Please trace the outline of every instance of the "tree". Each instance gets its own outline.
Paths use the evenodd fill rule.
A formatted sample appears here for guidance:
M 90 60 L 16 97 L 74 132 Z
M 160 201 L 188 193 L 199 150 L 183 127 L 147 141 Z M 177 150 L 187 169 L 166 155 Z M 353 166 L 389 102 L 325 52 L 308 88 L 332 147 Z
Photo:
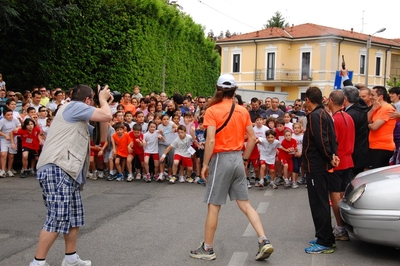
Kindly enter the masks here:
M 392 88 L 393 87 L 400 87 L 400 79 L 397 78 L 399 77 L 394 76 L 390 76 L 390 78 L 387 82 L 387 85 Z
M 285 28 L 289 26 L 289 23 L 285 22 L 285 20 L 282 16 L 282 14 L 278 11 L 276 11 L 274 15 L 267 21 L 267 25 L 266 23 L 263 28 L 265 29 L 267 28 L 276 27 L 281 28 Z

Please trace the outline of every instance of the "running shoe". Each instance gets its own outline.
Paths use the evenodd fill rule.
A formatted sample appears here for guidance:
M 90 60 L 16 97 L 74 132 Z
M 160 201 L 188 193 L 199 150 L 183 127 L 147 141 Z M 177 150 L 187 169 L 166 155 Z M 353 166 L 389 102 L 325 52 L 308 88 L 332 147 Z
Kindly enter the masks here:
M 255 260 L 259 261 L 264 260 L 270 257 L 271 254 L 273 253 L 274 249 L 272 245 L 269 240 L 265 239 L 263 242 L 259 243 L 259 248 L 255 258 Z
M 216 258 L 216 254 L 214 253 L 213 248 L 211 248 L 207 250 L 204 249 L 204 242 L 195 250 L 190 251 L 190 257 L 198 259 L 209 260 L 215 260 Z

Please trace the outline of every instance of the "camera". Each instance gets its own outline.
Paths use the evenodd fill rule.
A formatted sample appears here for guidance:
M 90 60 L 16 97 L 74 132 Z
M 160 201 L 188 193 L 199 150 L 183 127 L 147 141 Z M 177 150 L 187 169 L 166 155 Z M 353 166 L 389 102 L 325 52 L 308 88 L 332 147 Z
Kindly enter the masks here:
M 120 92 L 116 91 L 111 91 L 110 87 L 110 93 L 113 98 L 113 102 L 115 102 L 119 103 L 121 100 L 122 96 Z M 100 86 L 100 88 L 101 89 L 97 90 L 97 85 L 96 88 L 94 91 L 94 95 L 93 99 L 95 104 L 98 105 L 100 105 L 99 98 L 99 92 L 105 88 L 105 86 Z

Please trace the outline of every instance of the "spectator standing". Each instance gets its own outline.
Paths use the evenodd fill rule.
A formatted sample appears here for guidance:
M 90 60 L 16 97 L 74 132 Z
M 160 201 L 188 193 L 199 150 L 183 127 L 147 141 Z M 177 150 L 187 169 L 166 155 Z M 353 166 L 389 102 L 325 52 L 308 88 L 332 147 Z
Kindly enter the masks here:
M 255 123 L 257 115 L 260 115 L 264 120 L 267 116 L 266 111 L 260 108 L 260 106 L 258 98 L 255 97 L 251 99 L 251 110 L 249 111 L 250 115 L 251 121 L 253 124 L 254 127 Z
M 269 117 L 271 116 L 275 118 L 283 117 L 284 116 L 284 112 L 279 108 L 279 99 L 277 97 L 273 97 L 271 101 L 271 106 L 270 108 L 266 110 L 266 116 Z
M 368 136 L 369 132 L 368 127 L 368 118 L 367 114 L 369 110 L 369 108 L 363 99 L 360 98 L 358 88 L 351 86 L 346 86 L 342 89 L 344 96 L 344 100 L 343 104 L 345 112 L 349 114 L 352 118 L 355 126 L 355 139 L 353 152 L 352 156 L 354 165 L 353 170 L 353 176 L 355 176 L 359 173 L 363 171 L 367 166 L 369 149 Z
M 269 257 L 274 250 L 270 242 L 265 235 L 262 223 L 258 214 L 251 205 L 248 198 L 248 189 L 246 185 L 245 172 L 243 162 L 247 161 L 248 157 L 253 149 L 255 144 L 255 136 L 249 114 L 249 112 L 239 106 L 235 106 L 232 116 L 226 125 L 220 132 L 216 133 L 216 131 L 226 120 L 232 107 L 232 99 L 237 88 L 234 78 L 230 75 L 223 75 L 218 78 L 216 89 L 216 93 L 214 97 L 211 101 L 204 118 L 204 126 L 207 130 L 203 167 L 201 173 L 202 177 L 206 182 L 206 190 L 204 202 L 208 204 L 208 211 L 205 226 L 204 242 L 197 249 L 190 252 L 190 257 L 195 258 L 209 260 L 215 260 L 216 256 L 213 250 L 214 237 L 218 222 L 218 215 L 222 204 L 226 204 L 226 198 L 229 193 L 231 200 L 235 200 L 242 211 L 248 218 L 259 238 L 259 246 L 256 260 L 263 260 Z M 244 152 L 242 152 L 244 142 L 243 137 L 246 133 L 248 137 L 248 143 Z M 232 167 L 225 167 L 229 165 Z
M 336 220 L 336 225 L 333 231 L 336 241 L 349 241 L 349 236 L 344 223 L 340 215 L 338 203 L 343 196 L 346 188 L 353 178 L 353 169 L 354 165 L 352 157 L 355 140 L 355 129 L 354 122 L 351 116 L 342 110 L 342 108 L 344 101 L 344 96 L 343 92 L 339 90 L 336 90 L 330 93 L 328 105 L 333 115 L 332 116 L 334 123 L 337 145 L 337 154 L 340 159 L 340 164 L 336 167 L 329 180 L 329 189 L 333 212 Z
M 374 86 L 371 92 L 371 99 L 372 107 L 368 113 L 369 143 L 369 168 L 371 169 L 389 165 L 389 161 L 393 154 L 395 147 L 393 132 L 395 127 L 396 121 L 395 119 L 391 119 L 390 114 L 394 112 L 395 108 L 390 104 L 388 103 L 389 99 L 388 93 L 385 87 L 381 86 Z
M 328 183 L 330 176 L 330 170 L 339 164 L 339 159 L 336 155 L 337 151 L 336 139 L 333 122 L 331 117 L 322 104 L 322 95 L 321 90 L 317 87 L 310 87 L 306 92 L 306 108 L 308 112 L 307 119 L 307 124 L 303 139 L 303 161 L 305 169 L 309 202 L 316 235 L 316 239 L 309 241 L 312 245 L 306 248 L 304 252 L 313 254 L 324 253 L 333 253 L 334 249 L 332 247 L 335 243 L 335 238 L 333 234 L 331 220 L 328 191 Z
M 45 106 L 49 103 L 50 99 L 48 96 L 47 89 L 43 86 L 39 88 L 40 95 L 41 95 L 40 105 Z
M 138 99 L 139 100 L 144 97 L 142 95 L 140 92 L 140 87 L 137 85 L 135 85 L 134 88 L 132 96 L 133 99 L 133 97 Z
M 40 104 L 41 100 L 41 92 L 37 91 L 33 91 L 32 96 L 31 108 L 32 107 L 34 107 L 37 113 L 39 111 L 39 107 L 43 105 Z
M 395 152 L 393 156 L 393 160 L 394 164 L 400 164 L 399 160 L 400 140 L 400 119 L 399 121 L 400 115 L 400 87 L 394 87 L 389 90 L 390 99 L 392 103 L 396 110 L 396 112 L 394 113 L 389 114 L 391 118 L 395 118 L 397 119 L 395 128 L 394 133 L 394 140 L 396 148 L 395 147 Z

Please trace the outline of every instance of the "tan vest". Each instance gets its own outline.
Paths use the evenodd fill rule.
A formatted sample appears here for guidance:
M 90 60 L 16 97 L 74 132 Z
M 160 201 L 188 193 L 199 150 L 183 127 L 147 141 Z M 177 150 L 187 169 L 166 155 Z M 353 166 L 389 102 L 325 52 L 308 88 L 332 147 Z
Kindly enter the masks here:
M 47 164 L 54 164 L 58 166 L 74 179 L 76 180 L 83 168 L 83 173 L 87 172 L 89 165 L 89 144 L 90 136 L 88 130 L 88 123 L 84 121 L 73 123 L 65 121 L 63 117 L 63 112 L 68 104 L 64 104 L 58 111 L 49 129 L 45 143 L 37 164 L 37 168 Z

